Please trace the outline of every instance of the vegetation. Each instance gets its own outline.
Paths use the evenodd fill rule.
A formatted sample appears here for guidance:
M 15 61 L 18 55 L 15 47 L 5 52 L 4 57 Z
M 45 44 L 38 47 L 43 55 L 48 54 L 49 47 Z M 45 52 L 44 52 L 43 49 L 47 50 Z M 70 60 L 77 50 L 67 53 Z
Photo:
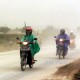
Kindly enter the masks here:
M 14 43 L 16 42 L 16 37 L 19 37 L 17 36 L 21 37 L 23 35 L 19 34 L 0 34 L 0 44 L 5 44 L 6 43 L 7 44 L 11 42 Z
M 5 26 L 1 27 L 0 28 L 0 32 L 5 33 L 9 32 L 10 30 L 11 32 L 11 29 L 7 27 L 3 27 Z
M 25 27 L 22 28 L 16 28 L 16 29 L 12 30 L 10 28 L 7 27 L 0 27 L 0 32 L 3 32 L 0 34 L 0 48 L 1 48 L 0 51 L 1 51 L 2 48 L 3 48 L 4 51 L 4 48 L 3 47 L 5 47 L 6 50 L 7 48 L 14 48 L 14 49 L 18 49 L 19 47 L 16 48 L 17 44 L 16 44 L 16 37 L 20 37 L 21 38 L 24 34 L 23 33 L 26 32 L 24 31 L 25 29 L 24 29 Z M 39 42 L 40 46 L 45 40 L 47 40 L 49 37 L 53 37 L 58 34 L 57 32 L 59 32 L 59 30 L 58 29 L 53 28 L 53 26 L 48 26 L 48 27 L 40 31 L 35 31 L 35 30 L 33 30 L 33 34 L 38 38 L 38 42 Z M 16 33 L 14 34 L 14 30 Z M 9 33 L 9 31 L 11 32 Z M 19 34 L 18 32 L 20 32 Z M 13 49 L 10 49 L 13 50 Z M 2 46 L 4 46 L 2 47 Z

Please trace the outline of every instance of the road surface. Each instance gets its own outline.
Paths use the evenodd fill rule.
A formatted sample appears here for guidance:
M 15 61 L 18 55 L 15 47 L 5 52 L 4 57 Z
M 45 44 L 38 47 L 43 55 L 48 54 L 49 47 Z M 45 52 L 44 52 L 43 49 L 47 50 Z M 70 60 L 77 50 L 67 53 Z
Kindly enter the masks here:
M 58 67 L 69 63 L 79 58 L 80 58 L 80 54 L 79 45 L 76 49 L 72 50 L 69 50 L 69 54 L 67 55 L 65 59 L 58 60 L 60 59 L 57 58 L 59 57 L 55 55 L 56 53 L 55 54 L 56 50 L 55 45 L 53 46 L 46 46 L 42 47 L 40 52 L 35 56 L 35 59 L 37 59 L 37 62 L 35 63 L 33 68 L 32 69 L 28 68 L 28 67 L 27 65 L 26 71 L 22 72 L 20 68 L 20 60 L 19 53 L 18 49 L 17 51 L 12 51 L 0 53 L 0 80 L 40 80 L 46 77 L 47 75 L 48 77 L 51 73 L 55 72 Z M 79 44 L 78 42 L 77 44 Z

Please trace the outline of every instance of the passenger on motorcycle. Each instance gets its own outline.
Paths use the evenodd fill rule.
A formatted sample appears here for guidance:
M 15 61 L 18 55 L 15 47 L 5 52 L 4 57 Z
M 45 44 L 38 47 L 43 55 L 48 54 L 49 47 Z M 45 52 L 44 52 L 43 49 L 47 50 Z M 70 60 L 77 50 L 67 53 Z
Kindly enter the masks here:
M 33 43 L 28 45 L 30 45 L 31 54 L 32 58 L 32 63 L 34 63 L 35 62 L 34 57 L 34 55 L 40 51 L 40 47 L 37 41 L 38 40 L 35 40 L 36 37 L 32 34 L 32 30 L 33 31 L 31 27 L 27 27 L 25 28 L 25 32 L 26 34 L 21 38 L 20 42 L 29 41 L 27 42 L 31 42 Z M 21 50 L 20 52 L 20 57 L 21 55 Z M 21 44 L 20 46 L 22 46 Z M 19 41 L 18 42 L 19 44 Z
M 75 35 L 73 31 L 70 31 L 70 39 L 75 39 Z
M 61 28 L 60 33 L 57 37 L 56 35 L 56 45 L 58 46 L 59 45 L 59 41 L 57 40 L 62 39 L 64 40 L 64 51 L 67 55 L 68 49 L 68 45 L 70 44 L 70 40 L 68 35 L 66 34 L 64 29 L 62 29 Z M 57 49 L 58 49 L 58 48 L 57 47 Z M 56 55 L 57 55 L 57 54 L 56 53 Z

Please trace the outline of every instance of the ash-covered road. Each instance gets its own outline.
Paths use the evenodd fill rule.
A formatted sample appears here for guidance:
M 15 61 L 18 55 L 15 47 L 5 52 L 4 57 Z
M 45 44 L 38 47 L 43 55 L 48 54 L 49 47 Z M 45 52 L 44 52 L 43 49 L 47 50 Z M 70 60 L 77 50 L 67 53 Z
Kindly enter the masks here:
M 37 59 L 37 62 L 35 63 L 33 68 L 32 69 L 28 68 L 28 67 L 27 65 L 26 71 L 22 72 L 20 68 L 20 62 L 19 51 L 12 51 L 8 52 L 0 53 L 0 80 L 40 80 L 46 77 L 47 76 L 48 76 L 52 73 L 56 71 L 57 67 L 67 64 L 79 58 L 80 58 L 80 51 L 79 46 L 80 42 L 79 44 L 79 39 L 77 39 L 77 43 L 78 47 L 77 45 L 76 49 L 72 50 L 69 50 L 69 54 L 67 55 L 65 59 L 58 60 L 60 59 L 57 58 L 59 57 L 54 54 L 56 54 L 55 51 L 56 53 L 55 43 L 53 46 L 49 45 L 51 46 L 46 46 L 42 47 L 40 52 L 35 56 L 35 59 Z

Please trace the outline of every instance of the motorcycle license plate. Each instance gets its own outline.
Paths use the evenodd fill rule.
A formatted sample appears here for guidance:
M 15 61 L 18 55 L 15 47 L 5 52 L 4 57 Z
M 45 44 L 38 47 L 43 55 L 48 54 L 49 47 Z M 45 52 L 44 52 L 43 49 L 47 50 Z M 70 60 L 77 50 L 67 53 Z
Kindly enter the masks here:
M 31 49 L 27 48 L 29 49 L 24 48 L 26 49 L 21 49 L 21 51 L 29 51 Z

